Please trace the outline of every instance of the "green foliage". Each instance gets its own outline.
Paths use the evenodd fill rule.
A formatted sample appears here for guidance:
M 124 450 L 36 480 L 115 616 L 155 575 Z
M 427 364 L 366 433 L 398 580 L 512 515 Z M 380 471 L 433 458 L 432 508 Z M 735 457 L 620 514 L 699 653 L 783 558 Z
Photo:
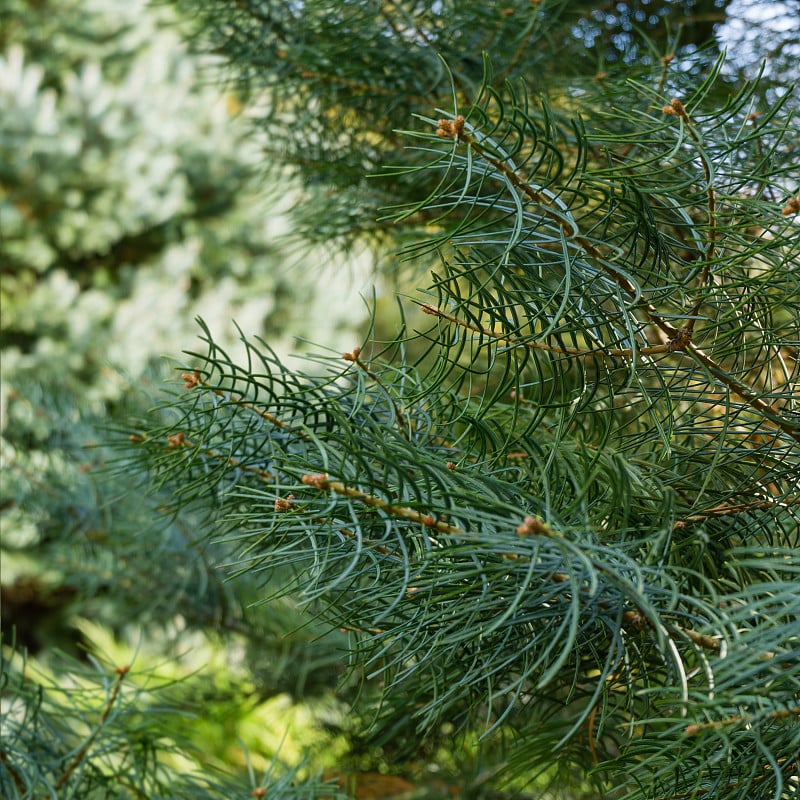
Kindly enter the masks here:
M 364 167 L 386 164 L 358 209 L 367 218 L 378 194 L 407 257 L 433 264 L 428 287 L 415 301 L 432 322 L 338 356 L 320 355 L 306 371 L 288 367 L 264 342 L 245 337 L 246 359 L 232 358 L 204 328 L 207 352 L 190 354 L 181 394 L 164 408 L 164 423 L 138 433 L 143 462 L 181 506 L 204 505 L 220 519 L 220 538 L 240 550 L 234 567 L 249 576 L 279 576 L 286 594 L 301 593 L 313 615 L 351 634 L 351 659 L 384 688 L 369 734 L 391 750 L 394 765 L 412 762 L 423 742 L 446 741 L 454 729 L 503 745 L 487 752 L 500 789 L 555 775 L 555 790 L 591 782 L 585 795 L 619 798 L 787 798 L 797 792 L 800 497 L 798 354 L 800 306 L 797 104 L 786 86 L 728 82 L 722 64 L 669 53 L 600 78 L 545 88 L 533 76 L 539 65 L 559 63 L 546 48 L 560 3 L 509 4 L 510 14 L 491 4 L 345 4 L 328 29 L 329 3 L 290 4 L 239 3 L 215 32 L 245 78 L 270 86 L 275 120 L 289 112 L 298 126 L 272 138 L 291 163 L 306 154 L 309 180 L 334 181 L 334 193 L 360 187 Z M 486 41 L 492 57 L 472 64 Z M 406 114 L 402 132 L 389 120 Z
M 700 79 L 715 58 L 717 48 L 708 48 L 715 24 L 724 20 L 727 2 L 716 0 L 614 3 L 514 0 L 502 3 L 416 1 L 388 2 L 287 3 L 280 0 L 243 0 L 232 5 L 226 0 L 176 0 L 178 6 L 198 19 L 198 38 L 203 46 L 230 59 L 232 84 L 253 101 L 254 114 L 265 134 L 271 164 L 298 168 L 303 177 L 309 200 L 293 210 L 293 231 L 304 241 L 351 243 L 366 238 L 395 246 L 403 232 L 410 240 L 422 235 L 435 210 L 422 208 L 400 226 L 386 219 L 385 208 L 423 197 L 419 183 L 430 177 L 426 171 L 398 172 L 387 178 L 380 177 L 386 164 L 417 163 L 399 131 L 406 128 L 412 115 L 451 107 L 451 84 L 465 108 L 474 103 L 483 81 L 483 52 L 491 53 L 496 85 L 523 76 L 531 92 L 580 94 L 598 76 L 617 71 L 632 79 L 642 67 L 653 68 L 665 53 L 694 54 L 680 65 Z
M 181 722 L 185 735 L 165 746 L 157 735 L 164 721 L 155 708 L 167 694 L 140 692 L 130 699 L 149 715 L 130 758 L 123 757 L 123 731 L 108 726 L 57 796 L 115 796 L 112 750 L 132 769 L 144 796 L 164 796 L 161 756 L 193 759 L 198 749 L 233 773 L 245 773 L 236 725 L 250 725 L 251 735 L 242 735 L 254 763 L 291 751 L 295 743 L 271 735 L 269 703 L 296 697 L 298 715 L 334 682 L 341 671 L 338 640 L 304 624 L 294 607 L 246 609 L 256 598 L 254 584 L 239 580 L 235 593 L 215 564 L 226 559 L 229 550 L 209 543 L 203 514 L 170 515 L 166 497 L 146 497 L 135 475 L 109 473 L 111 428 L 146 409 L 168 369 L 160 361 L 164 352 L 176 352 L 194 337 L 194 315 L 200 311 L 224 328 L 235 315 L 248 330 L 263 333 L 284 351 L 294 335 L 309 331 L 309 316 L 322 307 L 329 312 L 316 330 L 333 341 L 353 323 L 336 309 L 336 297 L 349 283 L 328 287 L 280 242 L 295 184 L 285 180 L 280 198 L 259 185 L 261 150 L 235 99 L 212 84 L 214 59 L 190 54 L 180 36 L 185 27 L 172 9 L 140 3 L 11 0 L 0 8 L 0 258 L 2 306 L 0 420 L 3 646 L 29 652 L 28 670 L 47 679 L 14 677 L 16 660 L 5 652 L 3 702 L 14 707 L 0 738 L 0 751 L 7 759 L 0 795 L 39 797 L 62 776 L 80 741 L 72 727 L 70 686 L 85 680 L 100 686 L 115 665 L 86 678 L 86 657 L 106 658 L 105 643 L 87 634 L 87 618 L 124 638 L 160 643 L 161 655 L 134 659 L 134 673 L 204 639 L 221 651 L 241 654 L 243 688 L 234 701 L 226 680 L 235 670 L 217 658 L 210 688 L 193 701 L 214 709 L 214 719 L 201 724 Z M 268 783 L 287 782 L 293 771 L 277 757 Z M 227 796 L 226 781 L 208 776 L 204 796 Z M 104 713 L 101 700 L 85 708 L 87 726 Z M 188 779 L 180 797 L 196 791 Z M 46 704 L 35 701 L 40 690 L 49 696 Z M 296 659 L 308 665 L 301 673 L 294 669 Z
M 3 746 L 0 752 L 0 789 L 7 800 L 47 796 L 62 798 L 147 798 L 151 800 L 182 798 L 260 797 L 269 789 L 270 798 L 337 798 L 338 788 L 317 778 L 298 782 L 296 773 L 279 770 L 276 760 L 259 776 L 251 766 L 240 781 L 216 771 L 211 764 L 188 761 L 191 746 L 184 734 L 197 720 L 184 685 L 122 664 L 115 667 L 98 662 L 70 664 L 68 684 L 62 675 L 50 676 L 16 656 L 9 661 L 0 656 L 1 689 L 7 699 L 3 723 Z
M 127 7 L 106 39 L 87 26 L 99 72 L 75 43 L 49 63 L 50 32 L 75 30 L 63 21 L 23 27 L 14 15 L 0 76 L 9 127 L 0 129 L 5 154 L 25 143 L 28 160 L 3 159 L 7 317 L 3 360 L 13 365 L 4 403 L 5 520 L 4 555 L 45 557 L 51 608 L 79 599 L 70 618 L 88 652 L 110 654 L 103 666 L 68 665 L 46 652 L 32 678 L 14 655 L 3 667 L 5 715 L 0 780 L 4 795 L 31 797 L 55 788 L 80 796 L 261 796 L 330 796 L 334 792 L 279 761 L 271 735 L 289 694 L 334 731 L 326 765 L 422 777 L 420 794 L 648 799 L 782 800 L 798 792 L 800 468 L 797 98 L 774 65 L 753 82 L 670 24 L 707 3 L 615 4 L 615 13 L 588 3 L 302 2 L 183 0 L 177 5 L 197 15 L 199 42 L 225 57 L 260 122 L 275 175 L 305 181 L 294 233 L 329 249 L 370 239 L 398 248 L 425 288 L 404 302 L 396 335 L 375 317 L 359 348 L 340 356 L 328 333 L 358 316 L 329 292 L 294 316 L 325 317 L 321 352 L 291 366 L 273 339 L 286 319 L 263 311 L 261 289 L 301 296 L 320 270 L 280 277 L 248 185 L 247 137 L 180 58 L 155 70 L 185 91 L 156 91 L 146 114 L 131 113 L 150 44 L 175 32 L 155 23 L 138 39 L 139 6 Z M 189 306 L 206 316 L 203 351 L 187 354 L 183 382 L 149 418 L 118 373 L 125 371 L 149 394 L 152 347 L 179 351 Z M 100 449 L 89 467 L 76 455 L 106 411 L 138 417 L 133 450 L 113 453 L 118 477 L 96 479 L 112 454 Z M 174 653 L 181 643 L 202 659 L 214 640 L 234 654 L 205 692 Z M 252 752 L 249 780 L 197 771 L 197 742 L 208 743 L 214 768 L 229 763 L 236 732 Z M 201 303 L 209 295 L 238 298 L 248 334 L 233 346 L 215 332 L 225 325 Z M 135 640 L 137 631 L 172 668 L 159 673 L 148 648 L 131 661 L 76 612 Z M 147 330 L 134 341 L 115 351 L 121 329 Z M 155 479 L 152 497 L 140 498 L 142 472 Z M 53 180 L 30 180 L 46 163 Z M 187 725 L 185 708 L 205 712 Z M 447 786 L 427 780 L 437 768 Z M 175 20 L 163 7 L 152 20 Z
M 309 330 L 305 313 L 285 300 L 307 298 L 312 312 L 319 302 L 314 274 L 281 262 L 287 258 L 277 243 L 286 226 L 282 204 L 291 200 L 291 192 L 272 198 L 254 181 L 262 155 L 246 121 L 237 115 L 237 102 L 210 84 L 214 61 L 188 57 L 175 14 L 165 7 L 150 10 L 142 0 L 121 5 L 106 0 L 81 9 L 82 26 L 73 26 L 75 2 L 29 3 L 16 0 L 4 12 L 9 18 L 6 49 L 0 60 L 0 197 L 4 358 L 9 375 L 19 372 L 79 377 L 77 391 L 92 401 L 117 398 L 124 382 L 102 367 L 110 366 L 138 379 L 155 356 L 174 351 L 176 342 L 189 338 L 196 312 L 227 326 L 234 315 L 246 329 L 286 340 Z M 335 312 L 318 329 L 331 336 L 344 322 Z

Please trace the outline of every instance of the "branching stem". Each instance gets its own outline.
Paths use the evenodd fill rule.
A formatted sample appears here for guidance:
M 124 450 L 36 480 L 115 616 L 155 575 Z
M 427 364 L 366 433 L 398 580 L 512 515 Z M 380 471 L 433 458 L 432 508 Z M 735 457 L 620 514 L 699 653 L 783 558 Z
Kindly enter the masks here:
M 684 529 L 708 519 L 723 516 L 730 516 L 751 511 L 772 509 L 777 506 L 786 507 L 800 504 L 800 498 L 794 498 L 788 501 L 762 500 L 757 502 L 736 504 L 722 503 L 701 513 L 692 515 L 676 522 L 673 527 L 676 530 Z
M 347 486 L 343 482 L 329 480 L 327 475 L 321 473 L 317 474 L 308 474 L 301 477 L 303 483 L 323 491 L 332 491 L 338 494 L 355 500 L 367 506 L 379 509 L 392 516 L 406 519 L 416 522 L 441 533 L 456 534 L 464 534 L 465 530 L 436 519 L 431 514 L 425 514 L 410 508 L 398 506 L 388 502 L 378 497 Z
M 457 535 L 467 533 L 462 528 L 437 520 L 430 514 L 424 514 L 414 509 L 395 505 L 376 496 L 347 486 L 340 481 L 330 480 L 325 473 L 305 474 L 301 479 L 304 484 L 320 491 L 331 491 L 341 496 L 349 498 L 370 507 L 377 508 L 394 517 L 410 520 L 442 533 Z M 697 646 L 717 652 L 721 649 L 720 641 L 713 637 L 679 626 L 671 625 L 663 630 L 671 639 L 676 636 L 688 638 Z M 543 535 L 549 538 L 557 538 L 561 535 L 536 517 L 526 517 L 517 530 L 518 535 Z M 644 617 L 639 611 L 629 610 L 622 613 L 622 618 L 626 625 L 641 631 L 646 625 Z M 557 583 L 569 582 L 569 575 L 557 572 L 550 575 L 550 580 Z M 612 606 L 600 604 L 604 608 L 608 609 Z M 345 535 L 349 532 L 342 531 Z
M 65 784 L 84 759 L 92 744 L 106 722 L 117 699 L 124 679 L 131 668 L 127 665 L 116 669 L 117 678 L 108 697 L 105 707 L 97 725 L 54 785 L 56 791 L 60 790 Z
M 687 726 L 685 731 L 688 736 L 694 736 L 706 731 L 743 723 L 751 723 L 757 720 L 764 719 L 784 719 L 796 716 L 800 716 L 800 707 L 795 707 L 775 711 L 764 714 L 750 716 L 738 715 L 733 715 L 727 718 L 710 722 L 693 724 Z
M 290 428 L 292 427 L 268 412 L 247 401 L 233 393 L 213 386 L 204 379 L 199 371 L 196 370 L 191 373 L 182 373 L 180 378 L 184 381 L 186 389 L 191 389 L 198 385 L 210 391 L 219 397 L 237 406 L 248 410 L 274 425 L 283 428 Z
M 580 357 L 608 357 L 631 358 L 635 354 L 631 348 L 610 348 L 604 347 L 592 350 L 588 349 L 569 347 L 562 345 L 553 345 L 543 342 L 516 339 L 505 334 L 481 327 L 476 324 L 465 321 L 429 303 L 422 303 L 421 310 L 426 314 L 440 318 L 460 327 L 471 330 L 486 337 L 505 342 L 514 347 L 522 347 L 541 350 L 558 354 Z M 675 346 L 671 343 L 640 347 L 635 352 L 643 356 L 676 352 Z
M 671 339 L 676 339 L 681 332 L 663 318 L 655 306 L 642 298 L 634 285 L 624 276 L 610 267 L 600 250 L 575 227 L 565 230 L 565 234 L 591 257 L 598 268 L 620 287 L 636 305 L 644 311 L 650 321 L 658 327 Z M 463 124 L 459 127 L 454 125 L 459 139 L 484 160 L 490 164 L 531 201 L 537 204 L 538 209 L 544 217 L 564 228 L 565 224 L 562 216 L 549 207 L 547 197 L 524 180 L 504 161 L 492 155 L 482 143 L 464 129 Z
M 714 359 L 692 343 L 693 326 L 687 325 L 679 329 L 670 324 L 653 304 L 641 298 L 635 286 L 624 276 L 609 267 L 600 250 L 574 227 L 566 233 L 595 261 L 598 267 L 616 283 L 647 316 L 649 320 L 667 335 L 669 339 L 666 352 L 684 352 L 689 353 L 735 394 L 760 413 L 771 423 L 800 443 L 800 423 L 791 423 L 782 417 L 779 410 L 759 397 L 756 391 L 727 372 Z M 542 215 L 563 227 L 564 222 L 561 216 L 547 205 L 547 198 L 540 192 L 525 181 L 504 161 L 492 155 L 482 143 L 466 130 L 465 119 L 460 116 L 453 120 L 439 120 L 437 135 L 444 138 L 456 138 L 492 166 L 529 199 L 536 204 Z M 709 186 L 709 212 L 714 216 L 709 226 L 714 235 L 710 237 L 708 256 L 713 254 L 713 248 L 716 236 L 715 200 L 708 163 L 704 160 Z M 681 112 L 687 114 L 680 101 L 674 100 L 670 105 L 664 107 L 665 112 L 680 116 Z M 710 273 L 711 261 L 707 256 L 702 278 L 704 284 Z M 690 133 L 699 143 L 699 138 L 690 126 Z M 556 352 L 567 352 L 562 349 Z

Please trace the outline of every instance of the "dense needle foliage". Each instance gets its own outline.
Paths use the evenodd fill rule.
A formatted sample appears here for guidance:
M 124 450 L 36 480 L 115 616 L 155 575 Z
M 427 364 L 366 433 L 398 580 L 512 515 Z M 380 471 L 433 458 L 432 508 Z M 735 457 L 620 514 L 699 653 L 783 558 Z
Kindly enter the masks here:
M 787 87 L 726 78 L 723 59 L 666 51 L 607 74 L 550 83 L 557 61 L 547 45 L 562 20 L 560 3 L 347 3 L 242 3 L 231 10 L 209 2 L 217 44 L 249 82 L 268 87 L 268 129 L 282 158 L 305 165 L 309 183 L 329 186 L 327 218 L 347 232 L 377 225 L 400 236 L 406 257 L 431 265 L 426 291 L 415 301 L 430 323 L 403 327 L 391 342 L 366 338 L 361 347 L 298 371 L 274 358 L 267 343 L 248 339 L 248 359 L 235 364 L 205 331 L 208 351 L 193 356 L 166 427 L 139 434 L 152 468 L 182 503 L 212 503 L 240 545 L 239 568 L 250 574 L 292 569 L 282 590 L 302 593 L 313 611 L 351 634 L 353 661 L 385 686 L 374 735 L 394 745 L 398 759 L 451 725 L 507 741 L 500 783 L 560 764 L 588 776 L 607 797 L 782 798 L 797 790 L 800 496 L 798 356 L 800 298 L 797 104 Z

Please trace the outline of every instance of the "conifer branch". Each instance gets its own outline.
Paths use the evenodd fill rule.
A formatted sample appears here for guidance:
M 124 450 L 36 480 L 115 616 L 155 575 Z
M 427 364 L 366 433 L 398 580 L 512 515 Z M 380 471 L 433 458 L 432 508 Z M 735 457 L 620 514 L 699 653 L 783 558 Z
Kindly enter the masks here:
M 702 145 L 702 140 L 681 100 L 677 98 L 673 98 L 670 103 L 662 108 L 663 113 L 676 116 L 681 120 L 690 136 L 697 146 L 697 154 L 703 170 L 707 203 L 707 244 L 704 256 L 704 264 L 698 282 L 698 297 L 682 329 L 690 339 L 693 335 L 696 319 L 703 304 L 702 293 L 711 277 L 711 272 L 716 254 L 715 250 L 718 234 L 717 223 L 716 194 L 713 181 L 711 168 Z
M 294 429 L 289 425 L 263 409 L 237 395 L 232 392 L 220 389 L 211 385 L 204 379 L 199 371 L 196 370 L 190 373 L 181 373 L 181 379 L 184 380 L 185 389 L 192 389 L 197 386 L 201 386 L 224 400 L 244 409 L 248 410 L 270 423 L 278 427 Z M 304 435 L 299 430 L 298 435 Z
M 463 529 L 446 523 L 437 519 L 429 513 L 425 514 L 410 508 L 398 506 L 388 502 L 378 497 L 347 486 L 339 481 L 331 481 L 325 473 L 303 475 L 301 480 L 305 484 L 321 491 L 331 491 L 342 496 L 350 498 L 372 508 L 377 508 L 391 516 L 412 521 L 441 533 L 456 534 L 464 534 Z
M 797 441 L 800 441 L 800 422 L 792 423 L 786 420 L 778 409 L 760 398 L 757 391 L 725 370 L 708 355 L 693 343 L 693 325 L 687 325 L 679 329 L 670 324 L 653 304 L 643 299 L 634 285 L 625 277 L 611 268 L 599 249 L 581 234 L 575 223 L 567 224 L 562 215 L 550 208 L 545 195 L 525 181 L 505 161 L 492 155 L 477 137 L 468 131 L 465 117 L 459 115 L 453 120 L 439 119 L 436 135 L 441 138 L 453 138 L 464 144 L 493 167 L 535 204 L 537 213 L 560 226 L 570 240 L 582 247 L 585 253 L 593 259 L 595 264 L 626 293 L 635 307 L 643 309 L 648 319 L 669 337 L 665 352 L 686 352 L 705 366 L 715 377 L 773 424 Z M 716 240 L 716 218 L 714 188 L 709 183 L 709 213 L 713 219 L 714 241 Z M 703 282 L 707 281 L 710 262 L 708 259 L 703 274 Z M 710 169 L 704 159 L 705 168 L 711 181 Z M 675 101 L 685 114 L 682 103 Z M 680 113 L 671 107 L 673 113 Z
M 689 340 L 685 345 L 684 350 L 705 366 L 711 374 L 754 409 L 761 413 L 765 419 L 765 423 L 772 427 L 777 427 L 796 441 L 800 443 L 800 421 L 793 423 L 785 419 L 778 408 L 760 398 L 756 390 L 736 378 L 723 368 L 712 358 Z
M 431 513 L 425 514 L 413 509 L 397 506 L 378 497 L 347 486 L 339 481 L 331 481 L 325 473 L 303 475 L 301 479 L 304 484 L 320 491 L 332 491 L 341 496 L 353 499 L 369 507 L 377 508 L 386 513 L 397 518 L 409 520 L 442 533 L 454 535 L 462 535 L 466 533 L 465 529 L 437 520 Z M 697 646 L 718 652 L 721 646 L 718 639 L 681 626 L 671 625 L 664 629 L 671 637 L 678 635 L 688 638 Z M 537 517 L 527 516 L 517 530 L 519 536 L 543 535 L 549 538 L 561 538 L 561 534 Z M 622 613 L 622 619 L 628 625 L 638 630 L 648 627 L 641 611 L 628 610 Z M 555 583 L 569 582 L 570 578 L 566 573 L 554 572 L 548 577 Z M 601 602 L 599 607 L 609 610 L 613 607 Z M 518 561 L 521 557 L 514 553 L 511 558 Z M 348 531 L 341 531 L 347 536 Z
M 784 508 L 789 508 L 793 506 L 800 506 L 800 497 L 786 500 L 762 500 L 745 503 L 733 504 L 724 502 L 703 512 L 689 516 L 675 522 L 673 528 L 679 530 L 687 528 L 713 518 L 731 516 L 761 510 L 770 510 L 777 507 Z
M 458 116 L 452 121 L 444 119 L 438 121 L 436 135 L 442 138 L 456 138 L 489 164 L 534 204 L 536 212 L 557 225 L 568 239 L 578 245 L 592 260 L 595 266 L 624 291 L 634 306 L 643 310 L 649 320 L 664 332 L 674 344 L 675 349 L 682 349 L 685 336 L 680 330 L 664 319 L 655 306 L 642 298 L 641 294 L 628 278 L 612 268 L 610 262 L 596 246 L 580 232 L 576 223 L 566 222 L 563 216 L 549 206 L 549 198 L 522 178 L 517 173 L 504 159 L 494 156 L 480 140 L 466 129 L 466 119 L 462 116 Z
M 796 253 L 791 216 L 800 206 L 792 167 L 783 149 L 794 111 L 770 108 L 757 126 L 749 122 L 759 99 L 749 83 L 730 98 L 721 60 L 700 79 L 686 73 L 681 50 L 619 79 L 612 72 L 532 102 L 534 52 L 548 32 L 554 6 L 496 9 L 465 3 L 465 20 L 487 26 L 451 34 L 441 5 L 347 4 L 346 16 L 324 28 L 328 7 L 311 1 L 282 14 L 279 0 L 252 0 L 241 19 L 267 29 L 264 79 L 277 113 L 265 121 L 270 147 L 301 172 L 308 186 L 351 188 L 346 209 L 340 191 L 325 197 L 324 213 L 309 209 L 314 231 L 380 232 L 402 247 L 412 225 L 417 235 L 403 252 L 441 257 L 420 310 L 437 320 L 413 337 L 403 333 L 369 360 L 358 349 L 323 360 L 324 376 L 290 369 L 246 342 L 248 362 L 239 368 L 211 340 L 204 370 L 184 377 L 209 395 L 176 400 L 182 418 L 148 439 L 158 477 L 177 475 L 182 503 L 201 499 L 225 521 L 224 543 L 241 547 L 241 574 L 266 567 L 291 574 L 275 593 L 300 590 L 326 623 L 355 633 L 354 664 L 372 664 L 382 683 L 379 725 L 436 741 L 441 719 L 457 719 L 467 732 L 521 725 L 514 757 L 530 775 L 560 759 L 567 767 L 595 765 L 601 792 L 633 800 L 715 789 L 731 800 L 761 800 L 778 795 L 779 774 L 768 775 L 790 745 L 796 713 L 763 717 L 789 723 L 758 725 L 746 709 L 783 707 L 796 688 L 797 670 L 791 660 L 796 612 L 796 445 L 796 279 L 786 267 Z M 422 146 L 402 148 L 399 131 L 422 98 L 428 108 L 454 107 L 432 130 L 410 133 Z M 497 71 L 475 57 L 481 44 L 505 43 Z M 280 130 L 281 112 L 294 113 L 299 97 L 313 101 L 302 121 Z M 341 38 L 353 34 L 352 59 L 340 63 Z M 308 9 L 312 24 L 297 37 L 291 28 Z M 393 212 L 406 225 L 395 238 L 386 223 Z M 436 48 L 451 64 L 430 75 Z M 388 167 L 363 193 L 364 172 Z M 709 722 L 687 727 L 675 714 Z M 519 69 L 526 81 L 501 82 Z
M 265 482 L 274 481 L 274 475 L 266 470 L 246 464 L 232 456 L 226 455 L 210 448 L 202 449 L 194 442 L 186 437 L 184 432 L 180 431 L 166 436 L 167 440 L 166 448 L 170 450 L 178 448 L 186 448 L 190 450 L 198 449 L 205 456 L 222 462 L 235 469 L 252 474 Z M 131 441 L 137 444 L 145 444 L 150 441 L 149 437 L 136 434 L 130 436 Z

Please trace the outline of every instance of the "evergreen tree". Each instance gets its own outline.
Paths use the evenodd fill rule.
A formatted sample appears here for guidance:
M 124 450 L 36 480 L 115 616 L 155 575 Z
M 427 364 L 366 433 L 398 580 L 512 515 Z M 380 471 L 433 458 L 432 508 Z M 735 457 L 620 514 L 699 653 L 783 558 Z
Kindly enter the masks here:
M 681 41 L 623 40 L 618 59 L 586 67 L 572 33 L 581 26 L 560 0 L 493 3 L 185 0 L 198 13 L 202 32 L 259 102 L 275 162 L 299 169 L 310 193 L 297 227 L 303 236 L 348 244 L 366 236 L 399 249 L 394 259 L 410 263 L 423 290 L 405 303 L 399 329 L 391 338 L 369 332 L 345 354 L 322 353 L 304 371 L 287 365 L 263 340 L 242 337 L 247 356 L 239 364 L 204 327 L 205 352 L 188 354 L 181 391 L 133 434 L 139 461 L 173 497 L 175 518 L 205 516 L 233 571 L 264 584 L 264 594 L 300 598 L 315 621 L 347 633 L 352 673 L 366 685 L 355 706 L 353 741 L 380 747 L 396 772 L 439 748 L 474 742 L 473 796 L 549 792 L 584 798 L 757 800 L 797 795 L 800 748 L 800 407 L 800 261 L 797 99 L 779 71 L 747 81 L 713 52 L 681 47 Z

